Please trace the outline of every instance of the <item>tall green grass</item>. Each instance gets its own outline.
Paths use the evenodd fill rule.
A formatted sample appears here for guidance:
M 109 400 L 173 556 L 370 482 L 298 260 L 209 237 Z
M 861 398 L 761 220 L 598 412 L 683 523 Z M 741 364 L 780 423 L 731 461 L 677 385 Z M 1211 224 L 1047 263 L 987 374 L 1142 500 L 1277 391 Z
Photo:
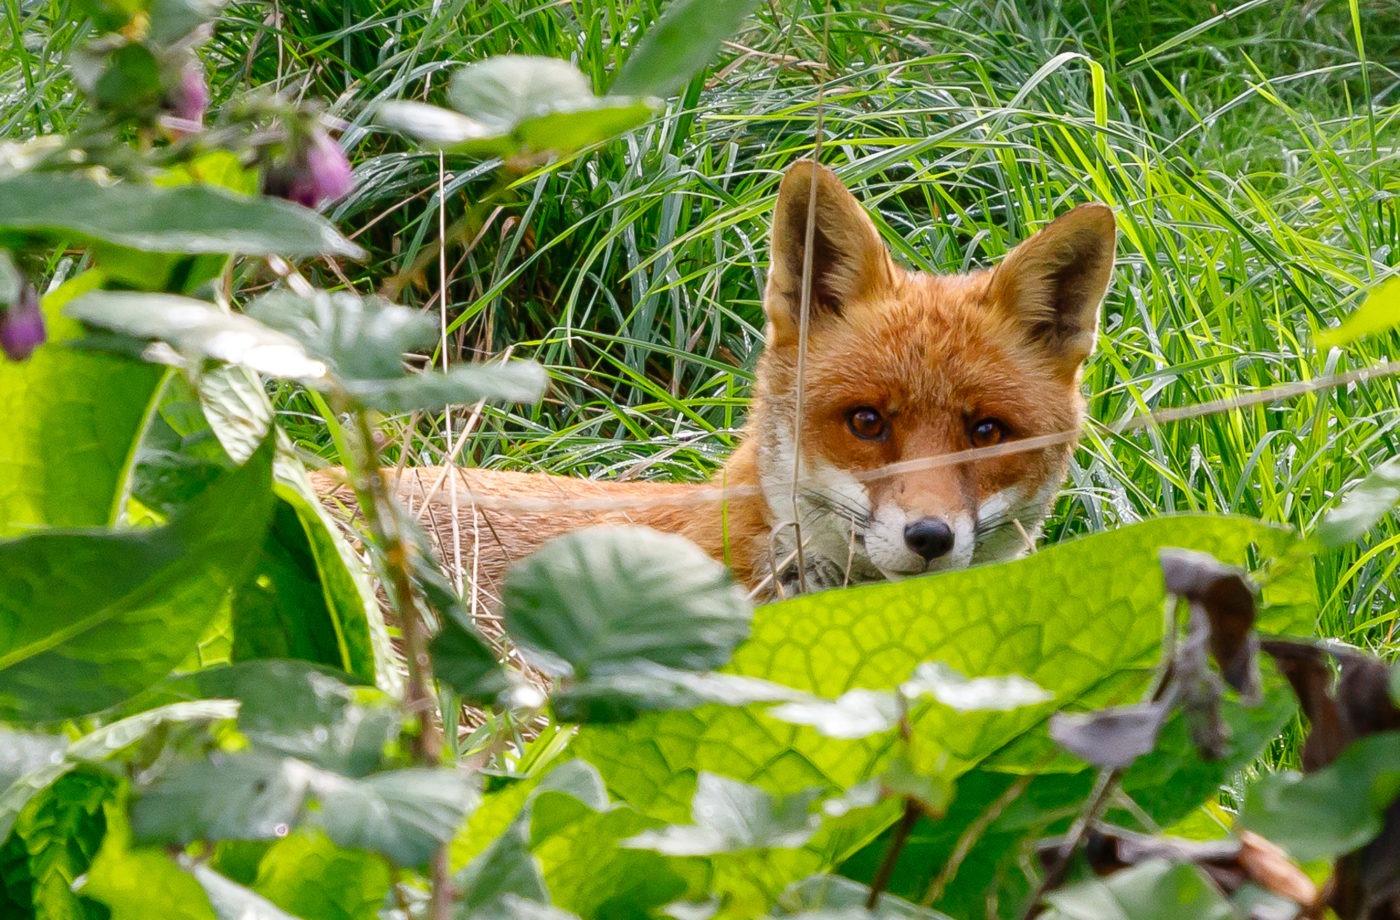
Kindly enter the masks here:
M 1100 347 L 1084 378 L 1093 417 L 1105 426 L 1139 413 L 1227 397 L 1370 363 L 1395 352 L 1393 336 L 1321 355 L 1309 343 L 1400 262 L 1400 11 L 1394 0 L 1248 0 L 1228 9 L 1195 0 L 898 2 L 780 1 L 764 4 L 713 69 L 643 129 L 580 156 L 493 179 L 494 165 L 423 155 L 372 128 L 366 107 L 380 98 L 438 99 L 451 68 L 497 53 L 530 53 L 573 59 L 601 90 L 663 4 L 655 0 L 449 0 L 441 3 L 314 0 L 295 5 L 236 4 L 206 51 L 218 99 L 234 98 L 256 84 L 327 99 L 357 162 L 358 187 L 333 213 L 373 253 L 367 263 L 337 267 L 359 291 L 394 280 L 400 300 L 439 311 L 439 224 L 456 228 L 445 250 L 450 361 L 514 350 L 544 361 L 556 379 L 549 401 L 534 410 L 485 410 L 461 460 L 486 465 L 594 475 L 703 478 L 732 447 L 760 337 L 766 222 L 782 168 L 813 150 L 819 120 L 822 155 L 878 213 L 882 230 L 903 262 L 935 272 L 988 264 L 1052 216 L 1085 199 L 1108 201 L 1120 214 L 1120 265 L 1106 306 Z M 1237 512 L 1309 529 L 1352 480 L 1397 451 L 1400 405 L 1394 381 L 1380 381 L 1115 437 L 1100 425 L 1086 439 L 1048 533 L 1051 541 L 1171 511 Z M 1399 647 L 1395 572 L 1400 528 L 1392 518 L 1363 547 L 1324 555 L 1317 565 L 1325 632 L 1363 645 Z M 49 65 L 74 34 L 61 4 L 28 3 L 13 11 L 0 85 L 9 86 L 3 117 L 12 138 L 66 122 L 75 104 Z M 441 419 L 402 419 L 401 449 L 421 463 L 444 457 Z M 282 401 L 290 427 L 308 449 L 331 456 L 323 425 L 309 405 L 290 394 Z

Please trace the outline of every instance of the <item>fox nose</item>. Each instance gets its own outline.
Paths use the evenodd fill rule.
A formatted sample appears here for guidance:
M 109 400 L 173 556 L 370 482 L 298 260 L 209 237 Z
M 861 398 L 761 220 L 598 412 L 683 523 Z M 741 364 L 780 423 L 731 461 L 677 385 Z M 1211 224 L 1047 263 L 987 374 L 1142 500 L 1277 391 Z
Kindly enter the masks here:
M 949 525 L 939 518 L 923 517 L 907 525 L 903 533 L 908 547 L 928 562 L 942 556 L 950 551 L 954 543 L 954 535 Z

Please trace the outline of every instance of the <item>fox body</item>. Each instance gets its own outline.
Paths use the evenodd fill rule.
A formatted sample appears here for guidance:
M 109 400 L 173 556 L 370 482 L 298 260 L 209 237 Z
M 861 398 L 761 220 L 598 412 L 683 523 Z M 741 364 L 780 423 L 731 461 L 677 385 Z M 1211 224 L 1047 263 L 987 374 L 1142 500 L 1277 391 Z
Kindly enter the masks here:
M 771 266 L 765 293 L 766 339 L 742 443 L 710 484 L 613 483 L 536 474 L 434 467 L 410 468 L 397 473 L 396 490 L 435 534 L 445 556 L 459 563 L 477 588 L 493 595 L 507 565 L 553 536 L 597 523 L 634 523 L 684 535 L 723 562 L 762 599 L 804 589 L 897 578 L 1014 557 L 1028 550 L 1064 477 L 1085 408 L 1078 377 L 1095 341 L 1098 311 L 1113 266 L 1116 226 L 1107 206 L 1083 205 L 1062 216 L 1018 246 L 994 269 L 944 277 L 909 271 L 895 264 L 869 215 L 829 169 L 804 161 L 791 166 L 780 187 L 771 235 Z M 1030 450 L 976 451 L 967 459 L 938 460 L 977 448 L 1037 438 Z M 334 478 L 319 473 L 320 491 L 336 489 Z

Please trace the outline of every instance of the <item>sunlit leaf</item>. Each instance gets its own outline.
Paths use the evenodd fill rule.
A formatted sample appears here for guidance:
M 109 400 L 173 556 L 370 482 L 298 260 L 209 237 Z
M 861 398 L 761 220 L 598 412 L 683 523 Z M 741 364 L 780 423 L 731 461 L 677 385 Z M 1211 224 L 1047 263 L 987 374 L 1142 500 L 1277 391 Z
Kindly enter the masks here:
M 1393 277 L 1371 290 L 1361 305 L 1338 326 L 1319 333 L 1316 339 L 1317 348 L 1322 349 L 1347 345 L 1363 337 L 1393 329 L 1400 325 L 1400 277 Z

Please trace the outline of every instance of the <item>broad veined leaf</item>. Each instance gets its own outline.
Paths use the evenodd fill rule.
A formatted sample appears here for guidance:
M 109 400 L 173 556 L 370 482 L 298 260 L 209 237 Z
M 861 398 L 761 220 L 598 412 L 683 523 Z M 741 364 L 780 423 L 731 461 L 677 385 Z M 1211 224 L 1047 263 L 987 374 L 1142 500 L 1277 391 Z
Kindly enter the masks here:
M 630 96 L 595 96 L 582 73 L 568 62 L 546 57 L 502 55 L 464 68 L 453 75 L 448 97 L 456 113 L 419 103 L 405 102 L 383 103 L 375 116 L 380 123 L 414 136 L 425 144 L 461 153 L 508 156 L 549 152 L 566 153 L 606 139 L 644 122 L 659 105 L 654 99 Z
M 547 377 L 534 362 L 521 361 L 500 365 L 469 365 L 446 372 L 408 373 L 403 362 L 406 353 L 430 345 L 436 338 L 435 326 L 426 316 L 407 308 L 390 304 L 378 298 L 320 292 L 309 298 L 278 291 L 250 304 L 247 314 L 300 342 L 309 353 L 327 364 L 336 384 L 366 406 L 392 412 L 440 408 L 444 405 L 475 402 L 479 400 L 533 402 L 542 397 Z M 326 384 L 307 380 L 307 384 L 325 389 Z
M 0 393 L 7 408 L 5 435 L 0 444 L 0 537 L 10 537 L 43 527 L 108 526 L 116 521 L 134 447 L 166 370 L 111 355 L 63 347 L 59 344 L 80 334 L 78 324 L 61 316 L 60 310 L 73 298 L 100 287 L 105 277 L 92 270 L 66 283 L 42 299 L 51 342 L 40 348 L 25 362 L 0 362 Z M 63 462 L 55 462 L 51 452 L 56 444 L 63 445 Z
M 744 591 L 732 581 L 722 567 L 687 539 L 638 527 L 594 527 L 551 540 L 509 572 L 503 594 L 504 622 L 508 634 L 531 663 L 566 683 L 556 696 L 576 719 L 619 719 L 654 705 L 657 670 L 704 671 L 724 664 L 748 631 L 752 610 Z
M 469 776 L 450 770 L 411 769 L 387 771 L 356 778 L 340 775 L 297 759 L 252 751 L 235 754 L 215 754 L 204 760 L 177 764 L 141 791 L 132 808 L 132 827 L 140 840 L 188 843 L 198 839 L 269 840 L 284 837 L 295 827 L 321 828 L 336 845 L 380 852 L 401 866 L 420 866 L 450 838 L 476 799 Z
M 732 36 L 746 16 L 758 6 L 758 0 L 671 0 L 660 17 L 644 36 L 626 62 L 611 89 L 616 94 L 670 96 L 676 92 L 708 63 L 724 41 Z
M 800 598 L 759 608 L 750 639 L 738 648 L 727 672 L 766 679 L 829 699 L 854 689 L 893 691 L 923 661 L 942 661 L 970 679 L 1020 673 L 1053 696 L 1053 702 L 1004 712 L 958 712 L 947 706 L 929 706 L 914 715 L 912 729 L 924 763 L 944 782 L 953 781 L 991 754 L 1034 729 L 1043 732 L 1048 711 L 1096 697 L 1101 686 L 1140 693 L 1160 650 L 1164 588 L 1156 552 L 1165 545 L 1206 551 L 1229 563 L 1242 563 L 1253 543 L 1265 558 L 1280 555 L 1293 541 L 1287 531 L 1239 518 L 1178 517 L 1162 519 L 1048 548 L 1014 563 Z M 570 751 L 598 767 L 614 797 L 670 824 L 683 821 L 695 789 L 692 770 L 718 773 L 774 791 L 797 788 L 847 789 L 882 773 L 894 752 L 886 734 L 850 740 L 828 738 L 809 728 L 783 724 L 755 708 L 704 707 L 689 713 L 648 713 L 629 725 L 584 727 Z M 785 871 L 797 872 L 784 883 L 818 871 L 860 835 L 850 828 L 839 838 L 819 833 Z
M 321 832 L 295 832 L 272 845 L 259 864 L 253 891 L 297 917 L 313 917 L 319 920 L 377 920 L 392 880 L 391 866 L 383 857 L 369 852 L 338 847 Z
M 117 833 L 109 833 L 78 890 L 83 896 L 104 903 L 111 911 L 112 920 L 147 920 L 157 917 L 173 920 L 224 920 L 215 911 L 200 883 L 159 848 L 129 848 Z
M 0 179 L 0 234 L 39 236 L 56 241 L 104 241 L 143 251 L 173 253 L 216 253 L 236 255 L 274 255 L 296 259 L 323 255 L 361 258 L 364 250 L 342 236 L 328 221 L 313 212 L 281 200 L 238 195 L 213 186 L 193 185 L 175 187 L 141 186 L 130 183 L 105 184 L 70 175 L 51 173 L 23 173 Z
M 159 698 L 176 697 L 197 700 L 211 697 L 237 702 L 239 731 L 260 748 L 307 760 L 323 768 L 350 776 L 363 776 L 382 768 L 385 750 L 399 731 L 400 715 L 395 699 L 370 686 L 352 686 L 323 669 L 304 661 L 265 659 L 209 669 L 171 679 L 154 690 Z
M 86 324 L 144 340 L 155 340 L 168 344 L 183 362 L 198 366 L 207 359 L 243 366 L 267 376 L 294 379 L 324 389 L 328 370 L 324 362 L 310 356 L 300 342 L 249 317 L 224 311 L 212 303 L 178 295 L 142 292 L 94 291 L 76 299 L 66 309 L 65 314 Z
M 1348 492 L 1341 505 L 1328 512 L 1317 528 L 1317 535 L 1324 545 L 1333 547 L 1356 541 L 1400 503 L 1400 458 L 1392 458 L 1376 467 Z
M 1400 277 L 1392 277 L 1369 292 L 1362 304 L 1337 327 L 1327 329 L 1317 336 L 1317 348 L 1322 349 L 1346 345 L 1366 336 L 1393 329 L 1400 325 Z
M 270 441 L 244 465 L 219 480 L 163 527 L 129 531 L 83 530 L 43 532 L 0 544 L 0 719 L 40 721 L 72 717 L 104 709 L 155 683 L 190 652 L 207 621 L 246 572 L 267 525 L 272 501 L 270 478 L 272 447 Z

